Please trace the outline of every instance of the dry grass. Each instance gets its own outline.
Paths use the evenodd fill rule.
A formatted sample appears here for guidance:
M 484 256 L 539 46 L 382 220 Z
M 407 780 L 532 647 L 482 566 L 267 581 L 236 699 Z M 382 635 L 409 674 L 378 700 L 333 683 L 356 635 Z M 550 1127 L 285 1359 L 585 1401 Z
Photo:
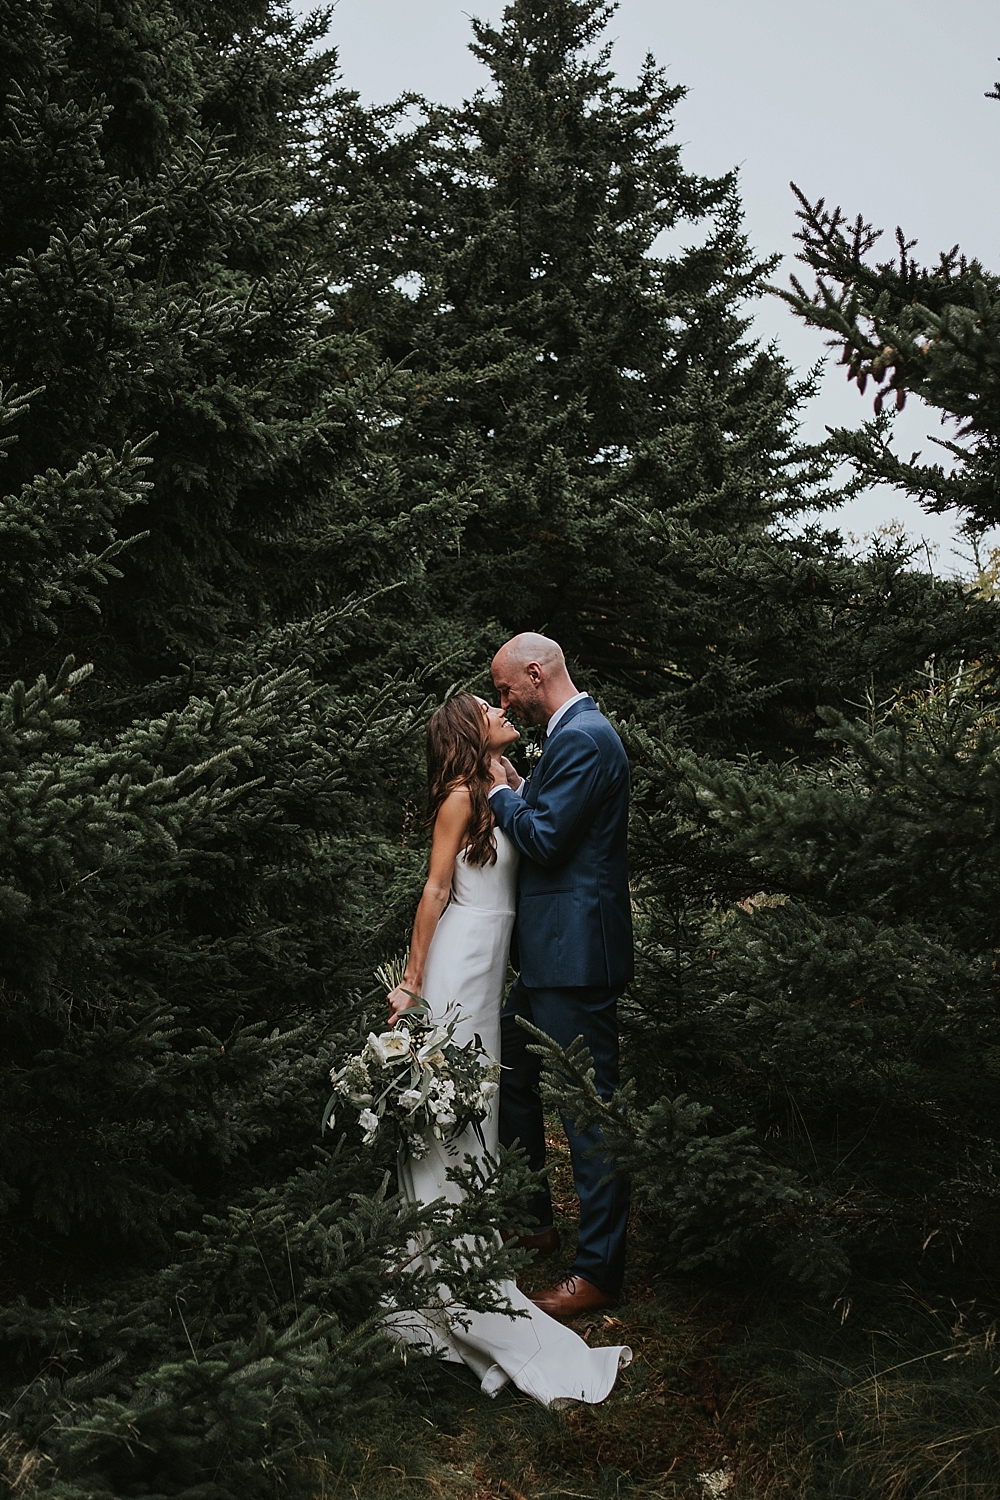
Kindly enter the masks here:
M 702 1500 L 710 1492 L 696 1476 L 738 1468 L 749 1440 L 731 1425 L 732 1385 L 718 1358 L 732 1332 L 732 1320 L 684 1287 L 657 1279 L 655 1247 L 645 1243 L 641 1224 L 635 1226 L 629 1279 L 619 1308 L 576 1320 L 575 1329 L 590 1345 L 628 1343 L 635 1356 L 606 1403 L 551 1413 L 510 1387 L 491 1402 L 483 1398 L 472 1375 L 459 1367 L 420 1362 L 413 1372 L 415 1395 L 395 1440 L 382 1434 L 359 1446 L 360 1467 L 327 1478 L 321 1500 L 408 1500 L 419 1495 L 447 1500 L 604 1500 L 627 1495 L 637 1500 Z M 519 1282 L 528 1295 L 555 1280 L 572 1260 L 577 1209 L 565 1138 L 554 1134 L 549 1144 L 555 1161 L 554 1194 L 562 1242 L 560 1254 L 524 1270 Z
M 867 1313 L 858 1306 L 843 1328 L 837 1308 L 787 1300 L 787 1289 L 749 1296 L 736 1280 L 671 1278 L 662 1271 L 663 1256 L 648 1225 L 635 1222 L 625 1296 L 612 1315 L 601 1313 L 578 1320 L 575 1330 L 591 1344 L 628 1343 L 636 1356 L 605 1403 L 550 1413 L 509 1387 L 492 1402 L 483 1398 L 470 1371 L 418 1359 L 407 1369 L 411 1398 L 380 1430 L 359 1443 L 337 1474 L 327 1472 L 316 1494 L 323 1500 L 603 1500 L 969 1500 L 999 1500 L 1000 1488 L 1000 1356 L 993 1327 L 984 1319 L 922 1301 L 904 1287 L 870 1289 Z M 552 1135 L 560 1254 L 521 1273 L 521 1285 L 529 1294 L 555 1279 L 572 1260 L 577 1209 L 565 1140 Z
M 27 1497 L 37 1492 L 36 1485 L 46 1474 L 49 1466 L 43 1455 L 36 1450 L 28 1449 L 13 1433 L 8 1433 L 0 1439 L 0 1496 L 3 1500 Z

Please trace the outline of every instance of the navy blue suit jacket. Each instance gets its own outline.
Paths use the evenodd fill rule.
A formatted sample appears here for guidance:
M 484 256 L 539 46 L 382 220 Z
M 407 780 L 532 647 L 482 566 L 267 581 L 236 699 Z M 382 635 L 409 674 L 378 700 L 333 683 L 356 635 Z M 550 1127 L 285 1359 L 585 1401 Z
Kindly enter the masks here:
M 630 783 L 628 763 L 620 738 L 589 696 L 572 704 L 554 730 L 521 796 L 503 787 L 490 798 L 496 822 L 522 852 L 517 922 L 517 943 L 522 983 L 532 988 L 624 986 L 633 976 L 633 942 L 627 860 L 627 824 Z

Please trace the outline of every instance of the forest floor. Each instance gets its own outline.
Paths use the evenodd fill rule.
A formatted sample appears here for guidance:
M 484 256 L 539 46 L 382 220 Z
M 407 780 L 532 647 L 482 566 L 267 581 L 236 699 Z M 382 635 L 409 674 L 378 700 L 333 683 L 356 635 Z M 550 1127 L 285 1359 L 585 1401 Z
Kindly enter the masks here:
M 738 1309 L 691 1281 L 657 1275 L 654 1248 L 638 1222 L 631 1237 L 629 1276 L 621 1302 L 613 1311 L 580 1318 L 572 1326 L 590 1345 L 629 1344 L 635 1357 L 601 1407 L 577 1406 L 558 1412 L 548 1411 L 510 1386 L 491 1401 L 483 1397 L 473 1375 L 461 1367 L 424 1360 L 413 1362 L 413 1402 L 386 1431 L 373 1431 L 338 1477 L 330 1474 L 320 1493 L 322 1500 L 405 1500 L 418 1496 L 446 1500 L 618 1500 L 736 1500 L 747 1495 L 764 1500 L 772 1493 L 773 1461 L 755 1429 L 758 1402 L 742 1390 L 737 1351 L 742 1339 Z M 553 1188 L 562 1244 L 560 1254 L 523 1270 L 518 1282 L 528 1294 L 554 1282 L 572 1259 L 577 1207 L 565 1138 L 554 1136 L 549 1143 L 555 1162 Z
M 686 1277 L 663 1271 L 663 1256 L 648 1227 L 637 1217 L 631 1234 L 628 1278 L 620 1305 L 572 1325 L 589 1344 L 629 1344 L 635 1357 L 604 1404 L 549 1412 L 510 1386 L 489 1401 L 465 1368 L 421 1358 L 407 1365 L 408 1400 L 356 1440 L 338 1472 L 326 1471 L 316 1489 L 318 1500 L 636 1500 L 998 1500 L 1000 1481 L 1000 1290 L 961 1304 L 932 1287 L 949 1285 L 949 1278 L 857 1282 L 853 1298 L 812 1295 L 778 1278 L 770 1283 L 706 1272 Z M 573 1259 L 577 1205 L 564 1136 L 550 1137 L 560 1254 L 522 1271 L 518 1282 L 528 1294 L 554 1281 Z

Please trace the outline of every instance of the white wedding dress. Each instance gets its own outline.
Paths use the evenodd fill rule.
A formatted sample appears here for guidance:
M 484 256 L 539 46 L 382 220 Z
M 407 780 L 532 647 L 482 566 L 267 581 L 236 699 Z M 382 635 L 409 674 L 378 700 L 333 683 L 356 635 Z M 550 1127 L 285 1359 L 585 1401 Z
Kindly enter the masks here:
M 530 1315 L 514 1318 L 498 1312 L 482 1313 L 452 1307 L 390 1314 L 384 1326 L 391 1335 L 469 1366 L 481 1381 L 482 1391 L 492 1396 L 509 1382 L 547 1406 L 603 1401 L 613 1386 L 620 1368 L 631 1361 L 631 1350 L 624 1347 L 590 1347 L 575 1333 L 535 1307 L 511 1280 L 501 1286 L 511 1306 Z M 456 861 L 450 902 L 439 922 L 426 960 L 423 992 L 435 1019 L 458 1019 L 454 1039 L 462 1045 L 478 1034 L 485 1049 L 500 1058 L 500 1016 L 516 899 L 518 852 L 500 829 L 495 829 L 497 857 L 495 865 L 470 866 L 462 852 Z M 447 1179 L 447 1170 L 468 1155 L 480 1157 L 484 1150 L 471 1126 L 447 1148 L 428 1133 L 429 1153 L 416 1160 L 402 1154 L 399 1168 L 400 1190 L 411 1202 L 458 1201 L 461 1189 Z M 496 1157 L 498 1145 L 497 1099 L 494 1095 L 492 1114 L 481 1123 L 488 1155 Z

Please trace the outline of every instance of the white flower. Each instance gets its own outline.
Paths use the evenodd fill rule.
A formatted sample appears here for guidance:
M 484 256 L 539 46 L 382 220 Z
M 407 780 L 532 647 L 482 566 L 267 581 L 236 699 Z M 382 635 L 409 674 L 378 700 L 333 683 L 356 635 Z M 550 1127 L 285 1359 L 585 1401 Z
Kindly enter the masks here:
M 362 1057 L 370 1057 L 379 1063 L 383 1063 L 385 1059 L 380 1040 L 374 1033 L 369 1033 L 367 1039 L 367 1044 Z
M 365 1108 L 360 1112 L 358 1124 L 368 1135 L 373 1135 L 377 1130 L 379 1126 L 379 1117 L 370 1108 Z
M 483 1099 L 490 1099 L 498 1090 L 498 1084 L 491 1080 L 485 1080 L 480 1084 L 479 1091 Z
M 439 1082 L 429 1097 L 429 1106 L 438 1124 L 444 1125 L 454 1124 L 456 1119 L 454 1104 L 456 1090 L 454 1084 L 450 1081 Z
M 445 1055 L 439 1051 L 441 1044 L 448 1039 L 448 1033 L 446 1029 L 438 1027 L 427 1037 L 417 1053 L 418 1060 L 436 1067 L 443 1066 L 446 1062 Z
M 410 1038 L 407 1029 L 403 1028 L 398 1031 L 387 1031 L 377 1036 L 373 1033 L 369 1034 L 367 1040 L 367 1050 L 383 1065 L 392 1059 L 404 1056 L 410 1051 Z
M 413 1110 L 421 1103 L 421 1090 L 410 1088 L 400 1093 L 399 1097 L 399 1103 L 404 1109 Z

